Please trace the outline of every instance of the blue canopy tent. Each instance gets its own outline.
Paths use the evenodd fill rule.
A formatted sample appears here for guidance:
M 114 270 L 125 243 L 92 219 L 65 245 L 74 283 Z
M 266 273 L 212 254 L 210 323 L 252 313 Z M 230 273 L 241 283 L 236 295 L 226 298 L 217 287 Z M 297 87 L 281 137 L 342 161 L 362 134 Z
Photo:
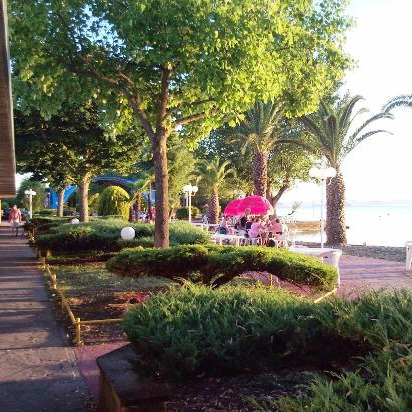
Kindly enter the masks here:
M 122 177 L 116 176 L 108 176 L 100 176 L 96 177 L 91 181 L 94 183 L 101 184 L 107 186 L 119 186 L 123 188 L 131 195 L 134 191 L 133 185 L 136 181 L 136 179 Z M 57 208 L 58 196 L 56 192 L 52 189 L 50 189 L 49 196 L 49 204 L 51 208 Z M 66 187 L 64 197 L 65 204 L 72 194 L 77 190 L 77 186 L 73 186 Z M 151 199 L 153 205 L 155 201 L 155 190 L 151 190 Z M 142 193 L 144 199 L 147 201 L 149 194 L 147 191 Z

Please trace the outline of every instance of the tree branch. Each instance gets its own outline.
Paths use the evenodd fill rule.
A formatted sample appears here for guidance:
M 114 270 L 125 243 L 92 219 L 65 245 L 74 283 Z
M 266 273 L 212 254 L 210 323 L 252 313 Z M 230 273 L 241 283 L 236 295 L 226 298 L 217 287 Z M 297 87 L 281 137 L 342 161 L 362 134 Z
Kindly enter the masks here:
M 183 108 L 186 107 L 195 107 L 202 104 L 206 103 L 210 103 L 215 101 L 215 99 L 213 98 L 207 98 L 209 99 L 198 100 L 194 102 L 190 103 L 182 102 L 184 103 L 179 104 L 176 106 L 172 107 L 167 110 L 166 117 L 170 116 L 172 114 L 178 110 Z
M 194 121 L 205 118 L 206 117 L 206 113 L 200 113 L 196 114 L 188 116 L 178 119 L 175 120 L 174 125 L 176 127 L 193 122 Z

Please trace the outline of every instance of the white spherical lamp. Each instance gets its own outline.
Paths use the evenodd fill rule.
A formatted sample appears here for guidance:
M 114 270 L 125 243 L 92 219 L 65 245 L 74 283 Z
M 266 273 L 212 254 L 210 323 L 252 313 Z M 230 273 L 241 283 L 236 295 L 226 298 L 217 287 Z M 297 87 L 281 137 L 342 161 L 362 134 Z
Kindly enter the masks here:
M 121 231 L 121 238 L 125 240 L 130 240 L 134 239 L 135 235 L 135 230 L 131 227 L 124 227 Z
M 75 218 L 74 217 L 71 221 L 71 224 L 79 224 L 80 223 L 79 219 Z

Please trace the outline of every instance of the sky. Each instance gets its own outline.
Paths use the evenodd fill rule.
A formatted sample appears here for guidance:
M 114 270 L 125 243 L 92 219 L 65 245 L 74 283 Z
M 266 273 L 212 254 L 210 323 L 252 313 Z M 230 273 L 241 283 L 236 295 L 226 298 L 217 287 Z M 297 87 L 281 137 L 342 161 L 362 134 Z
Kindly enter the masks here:
M 357 25 L 348 33 L 345 49 L 356 61 L 356 68 L 346 74 L 344 87 L 353 95 L 359 94 L 365 98 L 363 105 L 369 109 L 371 114 L 379 111 L 385 103 L 395 96 L 403 94 L 412 94 L 412 55 L 410 46 L 411 30 L 412 0 L 352 0 L 346 13 L 355 19 Z M 342 167 L 346 185 L 347 202 L 390 201 L 403 201 L 412 203 L 412 186 L 410 178 L 412 177 L 412 109 L 403 109 L 394 110 L 395 120 L 374 124 L 392 132 L 393 134 L 378 134 L 363 142 L 349 154 Z M 302 184 L 283 196 L 282 202 L 303 201 L 317 201 L 319 197 L 314 184 Z

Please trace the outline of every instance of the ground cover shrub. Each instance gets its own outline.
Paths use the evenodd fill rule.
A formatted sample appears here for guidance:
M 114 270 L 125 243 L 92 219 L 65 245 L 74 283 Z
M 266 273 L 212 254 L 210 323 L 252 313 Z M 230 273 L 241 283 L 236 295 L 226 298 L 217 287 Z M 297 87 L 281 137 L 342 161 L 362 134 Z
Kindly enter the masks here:
M 193 279 L 193 275 L 204 284 L 211 284 L 218 286 L 228 282 L 237 276 L 248 271 L 268 272 L 275 275 L 281 279 L 297 283 L 310 285 L 316 288 L 328 290 L 333 288 L 337 280 L 337 274 L 336 269 L 313 258 L 293 253 L 283 249 L 256 247 L 243 247 L 195 245 L 185 245 L 172 247 L 168 249 L 127 249 L 122 251 L 107 262 L 107 267 L 114 272 L 127 276 L 162 276 L 168 278 L 178 278 Z
M 56 216 L 56 209 L 42 209 L 44 210 L 40 210 L 35 213 L 34 216 Z
M 155 295 L 148 301 L 129 311 L 124 319 L 124 329 L 130 340 L 147 361 L 146 365 L 151 371 L 176 378 L 190 377 L 203 372 L 209 375 L 242 371 L 246 368 L 256 369 L 262 367 L 279 358 L 287 352 L 301 352 L 322 332 L 318 322 L 313 321 L 311 314 L 312 310 L 310 302 L 281 289 L 273 289 L 258 287 L 226 287 L 215 289 L 199 285 L 187 284 L 182 288 L 175 288 Z
M 179 219 L 183 220 L 184 219 L 188 219 L 189 215 L 189 212 L 188 207 L 183 207 L 176 209 L 176 218 Z M 191 208 L 191 215 L 194 219 L 195 218 L 199 217 L 200 213 L 200 211 L 197 207 L 193 206 Z
M 127 220 L 129 216 L 130 202 L 130 198 L 128 193 L 122 188 L 118 186 L 110 186 L 105 188 L 99 196 L 98 201 L 98 214 L 102 216 L 115 215 L 119 215 Z
M 27 222 L 26 222 L 24 226 L 25 230 L 30 231 L 36 234 L 45 233 L 49 232 L 51 229 L 59 226 L 70 221 L 70 219 L 68 218 L 50 217 L 52 216 L 45 217 L 41 217 L 37 216 L 39 217 L 34 217 Z
M 131 247 L 142 246 L 146 247 L 154 245 L 154 226 L 150 224 L 140 223 L 129 223 L 119 219 L 94 219 L 90 223 L 74 225 L 71 224 L 61 225 L 53 229 L 47 233 L 41 235 L 36 238 L 36 246 L 43 250 L 49 250 L 53 253 L 73 253 L 99 251 L 117 251 L 126 246 Z M 190 224 L 179 222 L 170 225 L 170 236 L 172 244 L 191 243 L 205 243 L 209 241 L 208 234 Z M 125 242 L 121 241 L 120 236 L 121 229 L 126 226 L 132 226 L 136 233 L 135 238 L 131 241 Z
M 277 401 L 257 404 L 256 409 L 263 411 L 281 410 L 286 411 L 353 410 L 360 411 L 366 410 L 383 411 L 410 411 L 412 406 L 412 323 L 409 318 L 412 308 L 412 292 L 405 290 L 393 293 L 382 291 L 369 293 L 354 301 L 343 299 L 334 299 L 316 306 L 313 315 L 321 324 L 329 334 L 337 334 L 366 344 L 371 352 L 365 356 L 356 371 L 343 371 L 329 377 L 315 375 L 305 393 L 295 398 L 283 397 Z

